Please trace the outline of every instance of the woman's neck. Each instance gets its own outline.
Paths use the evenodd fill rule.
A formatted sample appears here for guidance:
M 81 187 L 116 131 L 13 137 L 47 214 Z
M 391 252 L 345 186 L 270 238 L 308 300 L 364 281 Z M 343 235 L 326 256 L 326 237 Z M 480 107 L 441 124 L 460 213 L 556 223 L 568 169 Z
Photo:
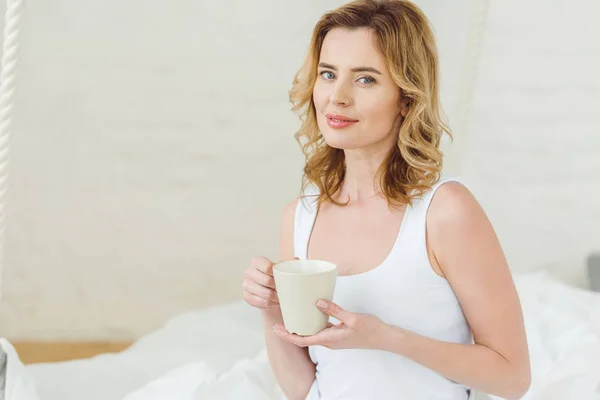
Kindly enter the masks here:
M 381 195 L 381 188 L 379 179 L 376 179 L 378 170 L 388 154 L 388 150 L 368 153 L 360 150 L 350 150 L 345 152 L 345 165 L 346 169 L 343 183 L 338 193 L 338 199 L 343 202 L 348 201 L 352 204 L 360 204 Z

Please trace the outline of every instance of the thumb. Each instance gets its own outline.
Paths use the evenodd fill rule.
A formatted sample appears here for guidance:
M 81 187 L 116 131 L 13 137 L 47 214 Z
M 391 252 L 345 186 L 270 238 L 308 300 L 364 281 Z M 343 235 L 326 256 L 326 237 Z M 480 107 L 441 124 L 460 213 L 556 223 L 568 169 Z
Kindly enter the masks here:
M 317 307 L 326 314 L 335 318 L 344 323 L 348 323 L 353 315 L 353 313 L 347 311 L 342 308 L 338 305 L 330 301 L 322 299 L 317 302 Z

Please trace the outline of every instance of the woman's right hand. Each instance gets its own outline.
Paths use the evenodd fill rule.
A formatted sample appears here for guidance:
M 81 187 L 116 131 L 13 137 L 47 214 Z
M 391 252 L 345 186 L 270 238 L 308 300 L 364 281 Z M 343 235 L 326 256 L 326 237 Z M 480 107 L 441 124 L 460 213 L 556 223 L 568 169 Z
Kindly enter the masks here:
M 277 294 L 272 270 L 275 263 L 264 257 L 253 257 L 249 266 L 244 273 L 244 279 L 242 285 L 244 292 L 243 298 L 246 303 L 263 311 L 279 311 L 279 300 Z

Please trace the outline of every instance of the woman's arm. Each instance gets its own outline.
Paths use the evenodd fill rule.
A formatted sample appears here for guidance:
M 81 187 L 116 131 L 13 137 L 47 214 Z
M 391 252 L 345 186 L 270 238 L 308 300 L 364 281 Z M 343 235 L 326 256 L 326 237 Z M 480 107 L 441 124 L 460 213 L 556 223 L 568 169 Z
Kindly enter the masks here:
M 427 222 L 427 238 L 431 263 L 438 266 L 451 286 L 461 306 L 474 337 L 475 345 L 453 344 L 431 339 L 387 325 L 382 336 L 382 345 L 389 350 L 407 357 L 455 381 L 484 392 L 510 399 L 518 399 L 524 395 L 530 386 L 530 363 L 521 305 L 504 254 L 488 218 L 472 194 L 461 184 L 444 184 L 438 189 L 430 206 Z
M 290 400 L 305 399 L 315 378 L 315 365 L 310 359 L 307 348 L 299 347 L 278 338 L 273 332 L 273 325 L 278 324 L 284 325 L 279 307 L 278 309 L 263 312 L 263 325 L 265 334 L 266 346 L 270 365 L 284 393 Z M 280 244 L 280 260 L 289 260 L 294 258 L 293 242 L 295 210 L 298 198 L 286 206 L 282 218 Z
M 523 367 L 505 359 L 503 355 L 492 348 L 481 344 L 461 344 L 444 342 L 413 333 L 392 325 L 383 324 L 378 348 L 402 355 L 426 367 L 439 373 L 447 378 L 477 390 L 510 400 L 518 400 L 526 393 L 529 387 L 529 372 Z

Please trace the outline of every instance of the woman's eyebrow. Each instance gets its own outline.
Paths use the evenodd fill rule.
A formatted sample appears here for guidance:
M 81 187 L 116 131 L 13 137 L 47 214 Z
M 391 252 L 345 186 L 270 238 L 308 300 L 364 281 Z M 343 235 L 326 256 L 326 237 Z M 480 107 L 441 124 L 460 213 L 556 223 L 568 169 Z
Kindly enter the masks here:
M 361 67 L 356 67 L 351 69 L 352 72 L 370 72 L 381 75 L 382 73 L 376 69 L 372 67 L 364 66 L 359 66 Z M 320 64 L 319 62 L 319 67 L 326 68 L 336 71 L 338 71 L 336 67 L 330 64 L 321 62 Z

